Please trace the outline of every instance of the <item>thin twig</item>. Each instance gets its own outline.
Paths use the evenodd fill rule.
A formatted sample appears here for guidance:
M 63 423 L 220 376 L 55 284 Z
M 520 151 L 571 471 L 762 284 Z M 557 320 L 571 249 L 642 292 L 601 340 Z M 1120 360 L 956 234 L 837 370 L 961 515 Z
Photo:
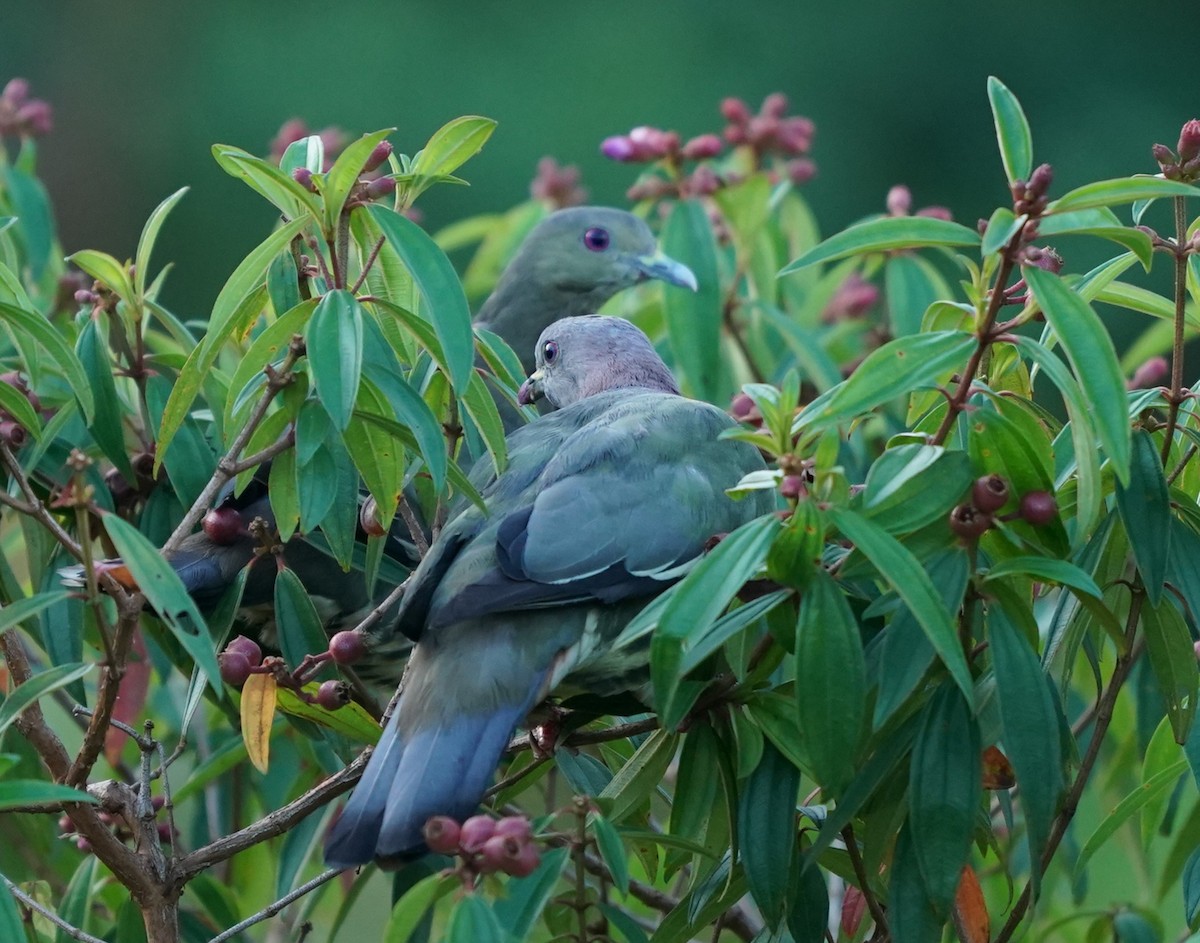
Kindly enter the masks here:
M 212 938 L 208 943 L 223 943 L 253 925 L 271 917 L 278 913 L 294 901 L 316 889 L 341 873 L 345 869 L 329 869 L 294 890 L 282 898 Z
M 48 920 L 70 937 L 83 943 L 104 943 L 106 942 L 73 926 L 20 889 L 16 884 L 4 876 L 0 875 L 5 885 L 14 898 L 27 908 L 36 912 Z
M 423 558 L 428 553 L 430 545 L 423 529 L 405 495 L 401 494 L 398 504 L 397 510 L 403 520 L 416 547 L 419 556 Z
M 385 241 L 382 235 L 375 243 L 370 252 L 363 265 L 362 270 L 355 283 L 350 290 L 353 295 L 357 293 L 366 279 Z
M 7 443 L 0 441 L 0 461 L 17 483 L 27 504 L 27 508 L 22 510 L 37 519 L 75 559 L 82 561 L 83 555 L 79 544 L 62 527 L 32 490 L 27 477 Z
M 870 887 L 869 878 L 851 825 L 847 825 L 842 832 L 842 838 L 860 887 L 862 894 L 877 928 L 881 930 L 886 934 L 890 934 L 885 914 L 883 910 Z

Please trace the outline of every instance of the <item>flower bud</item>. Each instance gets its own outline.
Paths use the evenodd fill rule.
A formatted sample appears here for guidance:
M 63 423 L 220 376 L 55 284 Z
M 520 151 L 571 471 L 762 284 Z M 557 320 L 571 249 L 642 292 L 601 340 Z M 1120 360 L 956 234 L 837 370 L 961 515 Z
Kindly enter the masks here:
M 613 160 L 621 162 L 631 162 L 635 160 L 636 149 L 629 137 L 621 135 L 607 137 L 601 144 L 600 149 L 603 155 Z
M 750 111 L 744 101 L 739 98 L 730 96 L 723 99 L 720 105 L 720 113 L 727 121 L 737 124 L 745 123 L 750 117 Z
M 0 96 L 12 107 L 17 108 L 27 100 L 30 86 L 28 80 L 20 77 L 13 77 L 5 86 Z
M 992 474 L 977 479 L 972 490 L 971 503 L 976 509 L 985 513 L 990 513 L 1000 510 L 1008 500 L 1009 496 L 1008 485 L 1002 477 L 996 474 Z
M 776 92 L 768 95 L 761 104 L 760 111 L 761 115 L 778 119 L 782 119 L 786 113 L 788 108 L 788 100 L 786 95 L 781 92 Z
M 310 192 L 317 192 L 317 188 L 313 178 L 313 172 L 306 167 L 297 167 L 291 173 L 292 178 L 304 188 Z
M 80 305 L 93 305 L 99 301 L 99 297 L 93 292 L 86 289 L 81 289 L 74 292 L 74 300 Z
M 952 212 L 946 207 L 934 205 L 919 209 L 915 212 L 914 216 L 950 221 L 952 220 Z
M 902 184 L 896 184 L 889 190 L 885 201 L 887 209 L 890 215 L 899 217 L 909 215 L 912 205 L 912 195 L 908 187 Z
M 1155 161 L 1162 167 L 1176 163 L 1176 157 L 1169 147 L 1160 143 L 1155 143 L 1152 147 L 1152 155 Z
M 828 302 L 822 314 L 822 320 L 826 323 L 833 323 L 860 318 L 867 313 L 877 301 L 880 293 L 878 287 L 865 280 L 856 272 L 851 272 L 840 285 Z
M 695 195 L 710 195 L 721 188 L 721 179 L 709 165 L 701 165 L 696 167 L 688 179 L 687 188 L 689 192 Z
M 361 660 L 366 655 L 367 647 L 364 634 L 358 631 L 348 630 L 337 633 L 331 637 L 328 651 L 334 662 L 340 665 L 349 665 Z
M 383 176 L 370 181 L 365 188 L 367 196 L 371 199 L 378 199 L 393 194 L 396 189 L 396 181 L 393 177 L 387 176 Z
M 752 397 L 743 392 L 735 395 L 732 400 L 728 411 L 736 420 L 756 425 L 761 425 L 763 417 Z
M 784 475 L 781 480 L 779 488 L 781 495 L 788 500 L 796 500 L 803 496 L 806 492 L 806 488 L 803 477 L 798 475 Z
M 393 146 L 385 140 L 378 143 L 372 151 L 364 164 L 363 169 L 363 173 L 370 173 L 378 169 L 386 162 L 393 151 Z
M 1057 506 L 1054 497 L 1049 492 L 1039 490 L 1026 493 L 1021 499 L 1019 511 L 1020 515 L 1025 521 L 1034 526 L 1041 526 L 1050 522 L 1057 515 Z
M 469 818 L 462 823 L 459 841 L 462 851 L 466 853 L 474 853 L 480 850 L 486 841 L 493 836 L 495 829 L 495 821 L 487 815 L 477 815 Z
M 1168 361 L 1163 356 L 1156 356 L 1150 358 L 1137 368 L 1128 384 L 1130 390 L 1154 388 L 1162 384 L 1169 371 Z
M 258 667 L 262 662 L 263 657 L 261 648 L 255 641 L 242 635 L 239 635 L 227 643 L 224 651 L 238 653 L 245 657 L 251 667 Z
M 216 545 L 227 546 L 234 543 L 246 533 L 239 512 L 232 508 L 213 508 L 206 513 L 202 523 L 202 530 Z
M 692 138 L 683 145 L 681 153 L 684 158 L 691 160 L 700 160 L 715 157 L 720 153 L 723 147 L 723 142 L 716 134 L 706 133 Z
M 816 176 L 816 163 L 808 158 L 797 158 L 787 162 L 785 169 L 788 177 L 793 185 L 800 186 L 808 182 Z
M 39 99 L 34 99 L 25 103 L 18 109 L 16 117 L 19 125 L 26 135 L 36 137 L 45 135 L 53 131 L 53 111 L 49 103 Z
M 351 699 L 349 686 L 343 681 L 335 680 L 328 680 L 321 683 L 317 690 L 316 699 L 317 704 L 326 710 L 332 711 L 337 710 L 349 703 Z
M 783 120 L 780 124 L 778 132 L 778 138 L 781 149 L 786 153 L 796 155 L 805 154 L 810 150 L 815 126 L 811 120 L 802 116 L 794 116 Z
M 1053 179 L 1053 171 L 1051 165 L 1047 163 L 1043 163 L 1033 170 L 1027 188 L 1034 198 L 1045 195 L 1048 191 Z
M 1022 263 L 1057 275 L 1063 269 L 1064 261 L 1052 247 L 1026 246 L 1022 251 Z
M 359 526 L 368 536 L 375 537 L 382 536 L 387 532 L 378 519 L 377 512 L 377 504 L 373 496 L 368 496 L 360 508 L 359 519 Z
M 425 841 L 431 852 L 447 855 L 452 855 L 458 853 L 460 838 L 460 826 L 458 822 L 447 816 L 434 816 L 427 820 L 423 828 L 423 834 Z
M 250 663 L 246 656 L 239 651 L 226 650 L 218 655 L 218 661 L 221 677 L 224 682 L 234 687 L 242 687 L 252 672 Z
M 1192 119 L 1183 125 L 1177 147 L 1178 159 L 1181 164 L 1192 160 L 1200 156 L 1200 119 Z

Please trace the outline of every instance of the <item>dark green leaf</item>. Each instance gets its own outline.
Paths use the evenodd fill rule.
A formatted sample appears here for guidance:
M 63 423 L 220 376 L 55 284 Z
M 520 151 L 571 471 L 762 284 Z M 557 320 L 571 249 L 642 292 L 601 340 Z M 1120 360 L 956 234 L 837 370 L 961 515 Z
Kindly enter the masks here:
M 885 265 L 885 290 L 891 330 L 894 337 L 901 337 L 916 333 L 920 330 L 923 317 L 927 308 L 938 299 L 939 290 L 921 259 L 911 255 L 900 254 L 889 258 Z
M 300 515 L 299 527 L 302 533 L 309 533 L 323 523 L 327 515 L 333 507 L 338 495 L 338 469 L 331 449 L 322 444 L 314 452 L 309 461 L 302 464 L 297 452 L 296 477 L 296 491 Z
M 646 739 L 605 788 L 599 798 L 612 800 L 612 805 L 608 813 L 609 820 L 617 824 L 634 809 L 646 803 L 659 784 L 675 753 L 678 735 L 659 728 Z
M 838 794 L 856 772 L 858 747 L 864 729 L 866 702 L 866 668 L 858 625 L 840 587 L 822 570 L 813 578 L 802 598 L 796 632 L 795 651 L 796 703 L 800 728 L 803 732 L 813 774 L 827 794 Z
M 1185 744 L 1195 717 L 1197 692 L 1200 676 L 1188 626 L 1170 596 L 1155 606 L 1147 600 L 1140 613 L 1149 660 L 1158 683 L 1159 690 L 1166 704 L 1167 714 L 1177 743 Z
M 216 459 L 210 441 L 200 423 L 189 414 L 184 420 L 175 438 L 174 447 L 162 460 L 172 487 L 182 503 L 190 506 L 207 484 L 216 466 Z M 146 401 L 153 417 L 160 416 L 170 395 L 172 384 L 166 376 L 155 375 L 147 378 L 146 391 Z
M 229 385 L 230 394 L 225 407 L 225 424 L 232 426 L 235 412 L 245 403 L 249 392 L 265 382 L 264 369 L 267 364 L 278 365 L 284 358 L 294 335 L 302 334 L 318 302 L 314 299 L 310 299 L 283 313 L 259 333 L 234 370 Z M 280 254 L 279 259 L 290 258 L 290 254 Z
M 1188 925 L 1192 925 L 1200 914 L 1200 847 L 1189 856 L 1184 870 L 1182 882 L 1184 899 L 1185 919 Z
M 26 334 L 32 336 L 57 364 L 80 406 L 87 422 L 92 423 L 95 411 L 94 400 L 88 377 L 77 357 L 62 335 L 43 315 L 0 301 L 0 319 L 14 335 Z
M 506 937 L 503 929 L 482 895 L 468 894 L 459 899 L 450 916 L 446 930 L 446 943 L 506 943 Z
M 988 637 L 1004 734 L 1003 743 L 1015 771 L 1026 821 L 1032 862 L 1039 861 L 1049 835 L 1050 827 L 1063 786 L 1062 757 L 1059 737 L 1047 734 L 1059 728 L 1058 711 L 1037 654 L 1019 632 L 1001 605 L 991 605 L 987 613 Z M 1040 878 L 1040 867 L 1035 867 L 1033 873 L 1035 887 Z
M 777 927 L 783 921 L 791 866 L 796 843 L 796 807 L 800 776 L 798 770 L 769 742 L 764 745 L 761 759 L 742 791 L 739 807 L 739 851 L 752 897 L 770 927 Z
M 92 665 L 66 664 L 49 668 L 34 675 L 27 681 L 11 690 L 0 706 L 0 736 L 13 723 L 20 713 L 45 694 L 67 686 L 86 675 L 91 669 Z
M 719 741 L 709 722 L 699 719 L 685 735 L 677 768 L 670 818 L 670 834 L 695 840 L 701 836 L 705 821 L 714 811 L 719 783 L 713 772 L 718 763 Z
M 16 942 L 28 940 L 16 901 L 9 890 L 10 880 L 0 873 L 0 939 Z
M 1091 307 L 1055 275 L 1028 265 L 1023 273 L 1064 349 L 1092 410 L 1095 428 L 1120 481 L 1128 483 L 1131 448 L 1125 385 L 1109 335 Z
M 472 375 L 465 391 L 462 395 L 461 402 L 466 412 L 482 439 L 497 471 L 502 472 L 507 462 L 507 447 L 504 426 L 495 402 L 480 372 L 476 371 Z
M 1140 428 L 1133 432 L 1128 485 L 1118 482 L 1115 491 L 1116 501 L 1151 607 L 1158 607 L 1161 601 L 1170 553 L 1170 539 L 1172 534 L 1170 497 L 1158 450 L 1148 432 Z
M 591 817 L 591 826 L 595 836 L 597 848 L 603 860 L 613 884 L 617 891 L 623 896 L 628 894 L 630 877 L 628 863 L 624 847 L 619 834 L 612 824 L 601 815 L 596 814 Z
M 962 691 L 969 705 L 974 705 L 973 682 L 954 621 L 923 567 L 907 548 L 872 522 L 848 510 L 832 509 L 831 516 L 836 526 L 875 567 L 887 584 L 897 592 L 920 623 L 932 645 Z
M 816 263 L 831 261 L 852 255 L 888 251 L 897 249 L 936 246 L 979 246 L 981 239 L 977 232 L 959 224 L 929 217 L 906 216 L 902 217 L 883 217 L 853 225 L 818 244 L 782 269 L 780 275 L 786 275 Z
M 135 527 L 114 514 L 104 514 L 103 520 L 107 533 L 146 599 L 205 675 L 219 698 L 224 696 L 213 642 L 208 633 L 205 621 L 175 571 L 163 557 L 159 549 L 142 535 Z
M 137 481 L 126 450 L 123 422 L 125 409 L 118 395 L 113 377 L 113 365 L 106 346 L 99 337 L 101 326 L 99 320 L 88 320 L 77 340 L 76 352 L 87 376 L 96 402 L 95 421 L 89 425 L 89 430 L 107 458 L 116 466 L 128 483 L 133 484 Z
M 1006 246 L 1027 221 L 1028 217 L 1024 215 L 1017 217 L 1012 210 L 1005 207 L 998 207 L 989 219 L 984 233 L 980 251 L 981 255 L 986 256 L 998 251 Z
M 959 690 L 955 686 L 943 684 L 927 704 L 921 728 L 913 749 L 909 789 L 911 840 L 928 899 L 939 914 L 947 915 L 954 900 L 962 868 L 966 861 L 982 793 L 979 731 Z
M 69 596 L 68 591 L 58 590 L 41 593 L 31 597 L 22 598 L 0 608 L 0 633 L 7 630 L 30 618 L 48 607 L 55 605 Z
M 316 655 L 328 649 L 328 638 L 316 609 L 298 576 L 291 569 L 285 568 L 278 573 L 275 581 L 274 598 L 276 622 L 278 627 L 280 648 L 287 663 L 293 670 L 299 666 L 307 654 Z M 336 677 L 336 673 L 331 667 L 327 666 L 314 676 L 319 680 Z
M 58 908 L 58 913 L 70 926 L 86 932 L 91 908 L 92 891 L 97 859 L 93 856 L 86 856 L 72 876 Z M 56 935 L 56 943 L 68 943 L 73 938 L 60 928 Z
M 422 308 L 433 325 L 445 356 L 450 381 L 457 392 L 464 392 L 473 373 L 474 345 L 469 309 L 463 289 L 449 260 L 432 239 L 414 223 L 393 211 L 378 205 L 367 208 L 369 213 L 411 274 L 421 294 Z
M 893 534 L 910 533 L 944 516 L 961 500 L 975 478 L 968 456 L 960 451 L 950 451 L 940 447 L 914 444 L 887 449 L 872 465 L 867 474 L 863 496 L 863 513 Z
M 355 297 L 343 289 L 327 292 L 316 308 L 306 330 L 306 353 L 317 394 L 339 431 L 345 430 L 355 406 L 361 374 L 363 350 L 363 312 Z
M 914 827 L 910 820 L 902 829 L 897 840 L 891 870 L 887 912 L 892 938 L 899 943 L 936 943 L 940 940 L 943 921 L 938 917 L 926 893 L 921 877 L 913 833 Z
M 1006 175 L 1010 184 L 1018 180 L 1028 180 L 1032 166 L 1032 143 L 1029 124 L 1016 96 L 995 76 L 989 76 L 987 82 L 987 92 L 993 115 L 997 139 Z
M 830 903 L 828 889 L 824 875 L 818 867 L 806 867 L 800 858 L 793 863 L 793 882 L 787 914 L 787 927 L 796 943 L 823 943 L 828 923 Z
M 718 278 L 716 245 L 705 208 L 696 200 L 684 200 L 676 204 L 663 229 L 662 248 L 667 254 L 686 263 L 696 275 L 698 287 L 696 291 L 666 291 L 663 296 L 663 306 L 672 350 L 684 380 L 685 392 L 710 402 L 726 402 L 730 392 L 722 374 L 721 349 L 721 286 Z
M 0 811 L 43 803 L 62 803 L 67 802 L 94 803 L 99 801 L 87 793 L 68 786 L 36 780 L 0 779 Z
M 496 916 L 510 935 L 512 940 L 527 940 L 530 936 L 534 925 L 544 910 L 556 886 L 568 853 L 567 848 L 557 848 L 545 852 L 536 870 L 525 878 L 507 883 L 505 896 L 495 901 L 493 908 Z

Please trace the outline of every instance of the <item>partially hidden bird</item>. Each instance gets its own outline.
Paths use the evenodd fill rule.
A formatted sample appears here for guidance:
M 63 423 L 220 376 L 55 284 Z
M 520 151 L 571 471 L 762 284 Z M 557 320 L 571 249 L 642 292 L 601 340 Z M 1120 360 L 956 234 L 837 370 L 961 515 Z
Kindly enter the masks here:
M 492 331 L 517 352 L 527 372 L 532 369 L 534 343 L 541 332 L 559 316 L 591 312 L 617 293 L 649 278 L 696 290 L 695 276 L 687 266 L 661 253 L 647 223 L 631 213 L 609 207 L 583 206 L 563 209 L 545 216 L 524 239 L 475 318 L 476 326 Z M 261 541 L 250 534 L 250 524 L 260 517 L 269 532 L 275 527 L 267 486 L 270 464 L 265 463 L 242 492 L 236 493 L 231 482 L 221 491 L 206 523 L 166 558 L 203 611 L 211 611 L 243 567 L 254 565 L 242 597 L 241 628 L 266 626 L 269 640 L 277 568 L 268 560 L 259 561 Z M 313 545 L 304 535 L 296 535 L 283 546 L 283 562 L 294 570 L 313 599 L 330 634 L 351 626 L 392 587 L 385 582 L 372 600 L 360 571 L 344 571 L 332 555 Z M 403 566 L 415 566 L 418 560 L 404 524 L 394 524 L 384 552 Z M 525 421 L 518 412 L 498 400 L 506 431 Z M 83 586 L 82 568 L 72 567 L 62 571 L 65 584 Z M 121 561 L 104 561 L 107 566 L 119 565 Z
M 488 511 L 469 505 L 446 525 L 408 583 L 396 628 L 415 642 L 397 705 L 348 804 L 329 834 L 324 855 L 329 866 L 347 867 L 373 860 L 391 867 L 423 851 L 422 826 L 434 814 L 465 818 L 479 805 L 513 731 L 534 707 L 562 682 L 601 694 L 632 690 L 648 698 L 645 648 L 612 648 L 613 640 L 647 601 L 677 582 L 702 558 L 709 540 L 774 509 L 770 496 L 757 490 L 739 502 L 727 494 L 745 475 L 766 467 L 753 445 L 719 437 L 734 422 L 715 406 L 685 398 L 646 335 L 626 320 L 600 316 L 566 317 L 546 328 L 536 345 L 535 370 L 519 391 L 522 403 L 544 398 L 557 408 L 508 435 L 508 466 L 498 475 L 487 457 L 472 472 Z

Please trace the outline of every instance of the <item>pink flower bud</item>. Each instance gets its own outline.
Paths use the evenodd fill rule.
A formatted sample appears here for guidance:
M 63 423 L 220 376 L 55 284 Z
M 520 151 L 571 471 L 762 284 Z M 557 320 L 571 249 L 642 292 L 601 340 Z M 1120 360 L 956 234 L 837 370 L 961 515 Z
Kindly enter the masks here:
M 709 165 L 701 165 L 696 167 L 688 179 L 687 189 L 694 195 L 710 195 L 721 188 L 721 179 Z
M 720 113 L 727 121 L 737 124 L 745 123 L 750 117 L 750 111 L 744 101 L 739 98 L 730 96 L 723 99 L 720 105 Z
M 723 147 L 723 143 L 717 135 L 709 133 L 694 137 L 684 144 L 681 152 L 684 158 L 691 160 L 700 160 L 715 157 L 720 153 Z
M 368 157 L 363 167 L 363 172 L 370 173 L 378 169 L 386 162 L 393 151 L 392 145 L 388 141 L 384 140 L 377 144 Z
M 941 206 L 933 205 L 916 210 L 915 216 L 937 219 L 948 221 L 952 220 L 952 216 L 951 212 L 948 208 Z
M 1155 143 L 1152 147 L 1152 154 L 1155 161 L 1162 166 L 1176 163 L 1176 157 L 1169 147 L 1160 143 Z
M 803 478 L 798 475 L 784 475 L 781 481 L 779 490 L 783 497 L 790 500 L 796 500 L 806 493 L 806 489 Z
M 826 323 L 833 323 L 862 317 L 878 300 L 879 290 L 876 286 L 865 280 L 856 272 L 852 272 L 837 289 L 823 311 L 822 318 Z
M 815 162 L 807 158 L 797 158 L 787 162 L 785 169 L 789 179 L 793 185 L 800 186 L 810 181 L 816 176 L 817 170 Z
M 788 105 L 788 100 L 785 94 L 781 92 L 776 92 L 767 96 L 762 103 L 759 114 L 778 119 L 783 118 L 787 111 Z
M 908 187 L 902 184 L 896 184 L 888 192 L 885 203 L 889 214 L 893 216 L 906 216 L 910 214 L 912 203 L 912 195 Z
M 42 136 L 51 132 L 53 128 L 53 112 L 49 103 L 39 99 L 34 99 L 25 103 L 18 109 L 16 117 L 18 124 L 25 134 L 35 137 Z
M 1156 356 L 1147 360 L 1137 368 L 1128 384 L 1130 390 L 1154 388 L 1162 384 L 1169 372 L 1169 364 L 1165 357 Z
M 1027 246 L 1022 252 L 1022 263 L 1056 274 L 1060 272 L 1064 264 L 1063 260 L 1054 249 L 1049 247 Z
M 798 155 L 807 153 L 810 149 L 815 127 L 812 121 L 805 117 L 795 116 L 781 121 L 778 133 L 779 143 L 785 153 Z
M 372 199 L 378 199 L 395 193 L 396 187 L 396 182 L 394 178 L 389 176 L 384 176 L 370 181 L 365 188 L 367 196 Z
M 1200 119 L 1192 119 L 1183 125 L 1177 147 L 1178 156 L 1180 163 L 1188 162 L 1200 156 Z
M 26 79 L 19 77 L 15 77 L 6 84 L 0 96 L 2 98 L 15 108 L 24 103 L 28 97 L 30 87 L 29 83 Z
M 433 816 L 425 824 L 423 830 L 425 841 L 431 852 L 439 854 L 452 855 L 458 853 L 461 829 L 458 822 L 448 816 Z
M 621 162 L 631 162 L 635 160 L 636 149 L 629 137 L 619 135 L 606 138 L 601 144 L 600 149 L 603 155 L 613 160 Z
M 1045 195 L 1048 191 L 1053 179 L 1053 171 L 1051 165 L 1044 163 L 1034 169 L 1027 186 L 1027 192 L 1034 198 Z
M 81 305 L 94 304 L 99 300 L 98 296 L 93 292 L 86 289 L 81 289 L 74 292 L 74 300 Z
M 317 192 L 317 188 L 313 178 L 313 172 L 306 167 L 298 167 L 293 170 L 291 174 L 292 178 L 304 188 L 310 192 Z

